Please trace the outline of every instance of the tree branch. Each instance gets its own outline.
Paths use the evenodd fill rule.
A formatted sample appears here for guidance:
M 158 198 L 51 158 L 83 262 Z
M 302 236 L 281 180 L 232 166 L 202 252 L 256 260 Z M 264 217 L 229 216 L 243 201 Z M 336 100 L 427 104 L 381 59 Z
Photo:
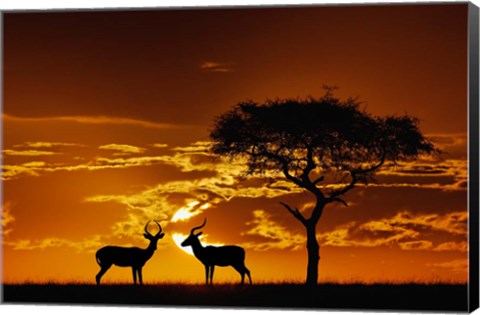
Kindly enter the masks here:
M 320 182 L 321 182 L 326 178 L 323 176 L 321 176 L 312 182 L 314 183 L 312 184 L 316 185 Z
M 347 208 L 348 206 L 348 204 L 342 199 L 338 197 L 336 197 L 330 200 L 333 201 L 343 203 Z
M 355 187 L 355 185 L 358 181 L 359 179 L 356 174 L 358 174 L 354 171 L 350 171 L 350 172 L 352 179 L 350 183 L 345 187 L 342 189 L 333 192 L 327 199 L 328 204 L 330 202 L 336 201 L 335 199 L 344 194 Z
M 313 148 L 307 144 L 306 145 L 305 143 L 307 152 L 306 157 L 307 164 L 304 170 L 303 171 L 302 176 L 305 180 L 309 180 L 309 175 L 312 170 L 316 168 L 316 165 L 313 159 Z
M 275 160 L 281 164 L 281 169 L 286 178 L 302 188 L 305 188 L 301 180 L 290 174 L 288 169 L 289 161 L 288 161 L 277 153 L 272 153 L 268 151 L 265 147 L 258 147 L 252 146 L 251 152 L 245 152 L 250 156 L 255 159 L 260 158 L 268 158 L 274 160 Z M 259 152 L 261 153 L 255 153 L 255 148 L 261 151 Z M 281 150 L 279 148 L 279 150 L 277 152 Z
M 329 203 L 330 202 L 336 201 L 338 202 L 340 200 L 336 200 L 340 196 L 344 194 L 355 187 L 356 183 L 361 179 L 358 175 L 363 176 L 366 174 L 374 171 L 383 165 L 385 161 L 386 155 L 386 153 L 384 149 L 382 155 L 380 162 L 375 165 L 369 168 L 365 169 L 357 168 L 359 169 L 351 170 L 350 173 L 352 180 L 347 186 L 340 190 L 334 192 L 325 200 Z
M 294 183 L 298 186 L 304 188 L 306 188 L 302 181 L 296 177 L 290 174 L 289 171 L 288 167 L 289 163 L 286 159 L 277 154 L 271 153 L 265 150 L 264 151 L 265 156 L 278 161 L 281 165 L 282 171 L 286 178 Z
M 318 198 L 325 199 L 324 195 L 309 178 L 309 173 L 317 167 L 313 159 L 313 148 L 306 145 L 307 153 L 307 158 L 306 156 L 307 164 L 305 168 L 304 168 L 301 176 L 297 177 L 291 174 L 289 168 L 291 161 L 277 153 L 282 149 L 278 149 L 276 153 L 269 152 L 267 148 L 263 147 L 259 148 L 262 152 L 260 153 L 249 152 L 250 156 L 255 157 L 265 157 L 279 162 L 281 166 L 281 170 L 286 178 L 298 186 L 307 190 L 314 194 Z M 315 181 L 323 180 L 322 176 Z
M 377 164 L 369 168 L 365 169 L 361 169 L 361 168 L 354 170 L 355 173 L 360 174 L 364 174 L 372 172 L 376 170 L 381 167 L 384 163 L 386 158 L 386 152 L 387 151 L 383 150 L 381 159 L 380 160 Z
M 294 176 L 290 174 L 288 169 L 288 165 L 283 164 L 282 169 L 283 173 L 287 179 L 291 181 L 300 187 L 305 188 L 306 188 L 303 182 Z
M 294 210 L 288 205 L 282 202 L 278 202 L 287 209 L 294 217 L 300 221 L 305 225 L 307 223 L 307 219 L 305 219 L 298 209 L 299 208 L 295 208 Z
M 307 164 L 303 170 L 301 177 L 301 182 L 303 183 L 303 187 L 314 194 L 318 199 L 324 200 L 325 198 L 323 193 L 316 185 L 318 182 L 323 180 L 325 177 L 321 176 L 314 181 L 311 180 L 309 176 L 312 170 L 314 170 L 317 166 L 313 158 L 314 150 L 312 146 L 305 142 L 306 151 L 307 149 L 306 158 Z

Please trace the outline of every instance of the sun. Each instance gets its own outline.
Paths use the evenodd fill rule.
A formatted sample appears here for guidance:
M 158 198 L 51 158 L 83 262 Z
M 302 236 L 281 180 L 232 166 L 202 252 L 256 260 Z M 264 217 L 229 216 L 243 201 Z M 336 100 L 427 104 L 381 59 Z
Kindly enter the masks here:
M 187 210 L 184 208 L 182 208 L 176 212 L 172 218 L 172 222 L 184 221 L 192 216 L 192 213 L 191 213 Z
M 186 253 L 190 255 L 193 255 L 193 251 L 191 246 L 187 246 L 185 247 L 181 246 L 181 243 L 189 236 L 181 233 L 173 233 L 172 236 L 172 238 L 174 242 L 177 246 L 179 248 Z
M 195 215 L 195 212 L 191 212 L 199 203 L 200 205 L 200 201 L 193 201 L 191 202 L 190 202 L 185 206 L 179 209 L 173 216 L 171 220 L 171 222 L 185 221 L 186 220 Z
M 174 222 L 185 221 L 196 215 L 200 214 L 202 211 L 207 209 L 211 207 L 211 204 L 207 202 L 199 206 L 203 202 L 199 201 L 191 201 L 177 211 L 172 217 L 171 222 L 176 223 Z M 191 246 L 184 247 L 180 245 L 188 236 L 188 234 L 178 233 L 173 233 L 172 238 L 175 244 L 179 248 L 186 253 L 193 256 L 193 251 Z M 216 246 L 221 246 L 224 244 L 217 243 L 213 244 L 209 244 L 202 242 L 203 246 L 211 245 Z M 201 235 L 199 240 L 205 239 L 205 235 Z
M 194 216 L 199 214 L 204 210 L 208 209 L 212 205 L 208 202 L 198 207 L 201 203 L 200 201 L 193 201 L 191 202 L 190 202 L 186 205 L 178 210 L 173 216 L 171 220 L 171 222 L 185 221 L 186 220 Z

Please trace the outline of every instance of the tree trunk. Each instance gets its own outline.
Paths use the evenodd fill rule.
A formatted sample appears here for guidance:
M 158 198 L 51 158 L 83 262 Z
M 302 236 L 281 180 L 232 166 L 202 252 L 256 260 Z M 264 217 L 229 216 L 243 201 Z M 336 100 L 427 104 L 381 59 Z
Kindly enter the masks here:
M 316 226 L 318 221 L 314 222 L 310 221 L 305 225 L 307 234 L 307 244 L 308 260 L 307 267 L 306 286 L 313 286 L 317 285 L 318 279 L 318 266 L 320 258 L 319 251 L 319 245 L 316 238 Z

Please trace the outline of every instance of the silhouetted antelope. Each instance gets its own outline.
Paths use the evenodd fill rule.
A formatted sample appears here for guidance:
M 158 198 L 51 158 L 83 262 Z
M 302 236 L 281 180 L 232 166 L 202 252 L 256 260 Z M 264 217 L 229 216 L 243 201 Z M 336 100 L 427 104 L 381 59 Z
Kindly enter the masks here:
M 154 236 L 148 232 L 147 228 L 150 221 L 148 221 L 144 229 L 144 237 L 150 241 L 149 246 L 145 249 L 133 247 L 106 246 L 96 251 L 96 262 L 100 265 L 101 269 L 96 276 L 97 285 L 99 285 L 102 277 L 113 264 L 122 267 L 131 267 L 132 269 L 134 284 L 137 282 L 137 272 L 138 274 L 139 281 L 142 285 L 142 269 L 145 264 L 152 256 L 157 247 L 157 241 L 165 236 L 163 235 L 161 225 L 156 221 L 154 221 L 157 225 L 159 229 L 158 233 Z
M 209 246 L 203 247 L 199 240 L 199 236 L 203 233 L 201 232 L 194 234 L 195 231 L 204 227 L 206 223 L 206 218 L 202 225 L 192 229 L 189 236 L 181 244 L 182 247 L 191 246 L 195 257 L 200 260 L 205 267 L 206 277 L 206 284 L 212 283 L 215 265 L 220 266 L 232 266 L 241 276 L 241 283 L 244 284 L 244 280 L 245 274 L 247 274 L 251 285 L 252 283 L 249 270 L 246 267 L 244 263 L 245 257 L 245 251 L 242 247 L 230 245 L 228 246 Z

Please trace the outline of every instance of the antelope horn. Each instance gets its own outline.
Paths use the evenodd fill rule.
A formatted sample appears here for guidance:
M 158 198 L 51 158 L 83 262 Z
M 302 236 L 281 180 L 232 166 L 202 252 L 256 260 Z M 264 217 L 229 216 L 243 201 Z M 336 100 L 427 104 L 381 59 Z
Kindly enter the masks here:
M 144 228 L 144 230 L 146 234 L 151 235 L 148 231 L 147 229 L 149 222 L 150 224 L 150 219 L 146 224 Z
M 206 219 L 205 217 L 203 224 L 199 226 L 193 228 L 190 233 L 191 234 L 193 235 L 195 231 L 204 227 L 206 223 Z
M 155 220 L 154 221 L 157 225 L 159 229 L 159 231 L 158 231 L 157 235 L 161 233 L 162 232 L 162 228 L 160 224 Z

